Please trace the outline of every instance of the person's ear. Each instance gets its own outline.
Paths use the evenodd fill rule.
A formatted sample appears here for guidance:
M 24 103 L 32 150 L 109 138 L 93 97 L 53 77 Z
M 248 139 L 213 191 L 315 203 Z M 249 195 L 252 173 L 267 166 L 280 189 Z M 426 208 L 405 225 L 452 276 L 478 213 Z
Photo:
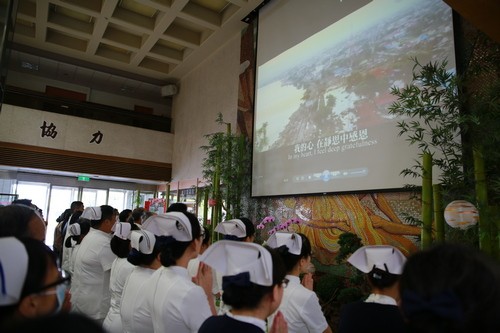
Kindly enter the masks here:
M 37 308 L 38 300 L 36 296 L 32 295 L 25 296 L 19 303 L 18 307 L 18 311 L 21 316 L 27 318 L 31 318 L 36 317 L 37 313 Z

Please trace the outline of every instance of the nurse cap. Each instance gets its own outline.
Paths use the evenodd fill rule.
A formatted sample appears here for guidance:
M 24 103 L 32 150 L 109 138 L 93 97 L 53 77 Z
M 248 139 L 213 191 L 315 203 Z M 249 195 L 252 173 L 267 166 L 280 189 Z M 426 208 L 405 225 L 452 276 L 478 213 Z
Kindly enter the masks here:
M 402 275 L 403 267 L 406 261 L 405 257 L 397 248 L 387 245 L 372 245 L 370 246 L 364 246 L 355 251 L 348 259 L 347 261 L 364 273 L 368 273 L 375 268 L 397 275 Z
M 224 222 L 219 223 L 215 229 L 215 231 L 222 234 L 227 235 L 236 236 L 234 237 L 241 238 L 246 237 L 246 228 L 244 222 L 239 219 L 231 219 L 233 220 L 222 221 Z
M 73 223 L 75 224 L 71 224 L 68 231 L 70 236 L 80 236 L 81 234 L 81 225 L 78 223 Z
M 113 226 L 111 231 L 113 231 L 115 236 L 123 240 L 125 240 L 129 239 L 132 227 L 131 223 L 127 222 L 116 222 Z
M 101 207 L 89 207 L 85 208 L 80 218 L 82 218 L 90 220 L 101 220 L 102 214 Z
M 270 236 L 266 244 L 272 248 L 277 248 L 284 245 L 288 247 L 288 252 L 295 255 L 300 255 L 302 247 L 302 239 L 299 234 L 293 233 L 289 233 L 277 232 Z
M 233 276 L 242 273 L 248 272 L 250 281 L 261 286 L 273 286 L 273 264 L 270 252 L 262 246 L 254 243 L 240 242 L 236 242 L 228 240 L 221 240 L 210 246 L 200 257 L 200 261 L 205 263 L 224 276 Z
M 158 236 L 172 236 L 175 240 L 180 241 L 192 241 L 192 233 L 191 224 L 188 217 L 184 213 L 178 212 L 170 212 L 168 213 L 155 215 L 150 217 L 143 223 L 142 228 L 143 230 L 147 230 Z
M 21 295 L 28 268 L 28 254 L 24 245 L 17 239 L 13 237 L 0 238 L 0 306 L 16 305 L 20 300 Z
M 130 237 L 131 243 L 131 247 L 144 254 L 152 254 L 156 241 L 155 235 L 151 232 L 146 230 L 136 230 L 131 232 Z

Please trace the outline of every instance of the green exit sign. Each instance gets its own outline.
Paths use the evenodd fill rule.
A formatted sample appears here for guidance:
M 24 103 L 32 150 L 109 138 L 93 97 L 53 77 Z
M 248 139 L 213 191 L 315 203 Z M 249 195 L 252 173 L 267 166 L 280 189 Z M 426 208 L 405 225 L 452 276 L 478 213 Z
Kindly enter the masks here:
M 90 177 L 89 176 L 79 175 L 78 177 L 78 181 L 90 182 L 88 181 L 90 181 Z

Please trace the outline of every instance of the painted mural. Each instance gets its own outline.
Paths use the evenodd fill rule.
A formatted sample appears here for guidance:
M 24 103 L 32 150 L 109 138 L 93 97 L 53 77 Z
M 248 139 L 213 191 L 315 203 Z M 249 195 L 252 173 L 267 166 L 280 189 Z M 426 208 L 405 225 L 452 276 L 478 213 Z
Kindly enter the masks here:
M 414 198 L 411 193 L 403 192 L 397 193 L 381 193 L 342 195 L 333 195 L 311 196 L 276 199 L 270 199 L 266 209 L 266 214 L 275 218 L 278 222 L 296 218 L 302 222 L 290 226 L 287 230 L 305 233 L 312 243 L 314 248 L 314 256 L 323 264 L 333 264 L 339 248 L 337 243 L 339 235 L 345 232 L 351 232 L 359 236 L 364 244 L 390 244 L 400 249 L 407 255 L 417 250 L 420 228 L 404 222 L 404 214 L 419 216 L 420 201 Z M 269 228 L 259 230 L 261 239 L 267 239 Z

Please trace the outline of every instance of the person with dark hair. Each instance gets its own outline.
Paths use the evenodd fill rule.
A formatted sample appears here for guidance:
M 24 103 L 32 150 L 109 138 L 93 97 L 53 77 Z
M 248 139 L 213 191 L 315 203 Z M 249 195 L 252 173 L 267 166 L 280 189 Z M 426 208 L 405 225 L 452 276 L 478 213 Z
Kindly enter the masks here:
M 16 333 L 20 332 L 25 333 L 38 333 L 42 332 L 59 333 L 65 333 L 69 332 L 74 333 L 107 333 L 101 326 L 93 320 L 83 315 L 75 313 L 68 313 L 62 312 L 51 315 L 27 319 L 17 323 L 11 327 L 8 328 L 4 333 Z
M 132 215 L 132 210 L 130 209 L 125 209 L 119 214 L 118 219 L 119 217 L 119 222 L 128 222 Z
M 91 227 L 89 232 L 82 242 L 75 258 L 74 272 L 72 288 L 73 309 L 77 312 L 82 313 L 102 323 L 108 312 L 110 305 L 110 292 L 109 287 L 111 266 L 116 257 L 111 250 L 110 245 L 111 236 L 110 234 L 116 219 L 113 207 L 107 205 L 103 205 L 99 207 L 87 207 L 80 218 L 90 220 Z
M 362 247 L 357 250 L 348 258 L 348 262 L 361 271 L 367 274 L 367 278 L 372 290 L 368 298 L 363 302 L 355 302 L 347 305 L 342 308 L 339 325 L 339 333 L 372 331 L 379 332 L 404 332 L 404 325 L 403 318 L 398 307 L 398 303 L 400 299 L 399 288 L 399 281 L 406 259 L 404 255 L 396 248 L 388 245 L 371 245 Z
M 287 321 L 288 327 L 288 331 L 292 333 L 307 332 L 332 332 L 323 313 L 317 296 L 313 289 L 313 283 L 312 274 L 309 270 L 311 266 L 312 249 L 310 242 L 306 236 L 300 233 L 292 233 L 278 232 L 270 236 L 266 244 L 272 248 L 275 248 L 283 260 L 287 274 L 286 277 L 289 281 L 288 287 L 285 289 L 282 301 L 279 309 Z M 304 275 L 301 284 L 300 274 Z M 273 315 L 269 318 L 272 322 Z
M 128 222 L 117 222 L 113 227 L 114 235 L 111 240 L 110 244 L 112 252 L 117 256 L 113 262 L 111 269 L 109 290 L 111 294 L 110 307 L 102 326 L 110 333 L 122 333 L 122 324 L 120 316 L 120 307 L 123 289 L 128 278 L 134 267 L 127 259 L 131 249 L 130 246 L 130 235 L 133 230 L 141 230 L 136 224 Z
M 37 213 L 40 217 L 45 225 L 46 226 L 47 226 L 47 222 L 44 217 L 43 212 L 44 211 L 37 206 L 38 205 L 33 204 L 31 199 L 16 199 L 11 202 L 12 205 L 20 205 L 29 207 L 36 211 Z
M 36 210 L 25 205 L 19 204 L 13 204 L 11 205 L 0 207 L 0 237 L 6 237 L 10 236 L 19 237 L 28 237 L 42 241 L 45 241 L 46 231 L 45 223 L 42 218 Z
M 255 238 L 255 226 L 248 218 L 242 217 L 241 218 L 224 221 L 218 224 L 215 231 L 224 235 L 224 239 L 248 242 L 253 242 Z
M 65 242 L 65 248 L 63 252 L 63 259 L 65 259 L 62 263 L 62 268 L 66 271 L 73 277 L 74 271 L 74 267 L 75 259 L 81 243 L 90 230 L 90 222 L 85 219 L 79 219 L 82 213 L 78 212 L 72 215 L 72 218 L 70 219 L 70 223 L 74 218 L 79 221 L 71 224 L 68 229 L 68 235 Z
M 136 224 L 141 225 L 144 219 L 145 209 L 142 207 L 138 207 L 133 210 L 132 213 L 130 220 L 132 222 Z
M 203 333 L 219 332 L 224 333 L 234 332 L 245 333 L 261 333 L 266 332 L 266 320 L 278 307 L 281 301 L 284 289 L 289 282 L 285 277 L 286 272 L 281 257 L 272 249 L 263 247 L 253 243 L 222 240 L 209 247 L 205 253 L 201 256 L 200 261 L 212 267 L 223 274 L 223 298 L 225 303 L 231 306 L 231 310 L 222 316 L 213 316 L 204 321 L 198 332 Z M 275 318 L 270 332 L 287 332 L 286 325 L 283 315 L 279 313 Z
M 203 321 L 215 312 L 214 298 L 211 291 L 212 285 L 212 274 L 209 267 L 201 265 L 196 281 L 199 285 L 195 284 L 190 277 L 187 270 L 188 262 L 198 255 L 202 241 L 201 227 L 195 215 L 190 213 L 170 212 L 149 218 L 144 225 L 144 229 L 149 230 L 158 235 L 168 236 L 166 244 L 162 248 L 160 257 L 163 267 L 155 272 L 147 282 L 143 292 L 146 298 L 145 307 L 151 313 L 155 332 L 196 332 Z
M 128 261 L 135 266 L 126 283 L 123 291 L 120 311 L 123 329 L 124 333 L 133 333 L 152 332 L 154 331 L 151 313 L 144 305 L 146 301 L 143 290 L 154 272 L 161 267 L 160 254 L 163 246 L 167 241 L 167 236 L 156 236 L 152 232 L 145 230 L 140 230 L 131 232 L 131 243 L 132 249 L 128 257 Z
M 177 203 L 173 203 L 167 208 L 166 212 L 180 212 L 185 213 L 183 212 L 188 212 L 188 206 L 185 204 L 181 202 L 175 202 Z
M 58 223 L 54 231 L 54 238 L 53 247 L 54 251 L 58 256 L 61 261 L 64 249 L 64 242 L 66 241 L 67 231 L 68 225 L 70 224 L 70 220 L 75 221 L 75 220 L 70 218 L 77 212 L 81 215 L 84 209 L 84 204 L 80 201 L 73 201 L 70 206 L 70 208 L 66 209 L 56 220 Z
M 441 244 L 426 250 L 418 252 L 410 256 L 405 266 L 400 280 L 401 302 L 400 306 L 407 324 L 407 332 L 429 333 L 433 332 L 446 333 L 462 333 L 469 332 L 496 333 L 500 332 L 500 264 L 476 249 L 458 244 Z
M 69 281 L 58 268 L 55 254 L 41 241 L 28 238 L 19 239 L 14 237 L 1 237 L 0 242 L 0 327 L 2 332 L 8 326 L 27 319 L 46 315 L 60 311 L 65 303 L 66 293 Z
M 255 227 L 251 221 L 248 218 L 242 217 L 241 218 L 228 220 L 222 222 L 218 224 L 214 230 L 219 233 L 224 235 L 223 239 L 227 240 L 243 242 L 248 242 L 252 243 L 255 238 Z M 216 281 L 214 289 L 214 293 L 220 295 L 222 292 L 222 275 L 216 271 L 215 273 Z M 222 314 L 226 313 L 229 309 L 228 305 L 223 302 L 223 300 L 220 300 L 218 310 L 218 314 Z

